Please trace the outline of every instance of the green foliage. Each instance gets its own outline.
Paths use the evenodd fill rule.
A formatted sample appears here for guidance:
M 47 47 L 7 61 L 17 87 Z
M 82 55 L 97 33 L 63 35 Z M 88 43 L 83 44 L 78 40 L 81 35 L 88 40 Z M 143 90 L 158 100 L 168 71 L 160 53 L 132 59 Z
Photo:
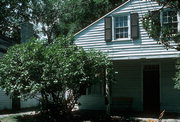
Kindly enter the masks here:
M 123 2 L 127 1 L 125 0 L 120 0 L 116 1 L 112 0 L 70 0 L 65 2 L 64 1 L 64 6 L 62 10 L 63 15 L 62 16 L 61 22 L 62 22 L 59 27 L 61 27 L 61 30 L 62 34 L 73 34 L 85 27 L 87 26 L 99 18 L 104 15 L 111 10 L 116 7 Z
M 58 38 L 52 43 L 48 45 L 44 45 L 37 41 L 32 41 L 11 47 L 8 51 L 0 61 L 0 86 L 11 96 L 15 93 L 20 93 L 19 97 L 27 99 L 37 97 L 40 93 L 40 97 L 42 112 L 49 114 L 45 116 L 51 121 L 55 121 L 52 119 L 62 119 L 61 117 L 66 115 L 71 112 L 72 109 L 77 102 L 78 98 L 82 95 L 87 88 L 96 83 L 103 82 L 111 82 L 112 78 L 111 72 L 112 74 L 111 62 L 101 52 L 93 51 L 94 50 L 85 51 L 81 48 L 74 45 L 70 45 L 71 39 L 63 38 Z
M 37 29 L 35 30 L 37 34 L 40 33 L 46 36 L 47 36 L 48 41 L 49 43 L 52 42 L 53 38 L 57 37 L 59 35 L 57 31 L 58 30 L 57 26 L 59 26 L 61 22 L 62 14 L 63 14 L 62 11 L 64 5 L 64 1 L 62 0 L 31 0 L 31 2 L 29 4 L 31 12 L 29 13 L 31 14 L 30 21 L 31 21 L 36 25 L 38 25 Z
M 0 3 L 1 8 L 0 9 L 0 35 L 7 37 L 13 38 L 16 42 L 20 42 L 20 24 L 25 21 L 28 21 L 32 23 L 36 26 L 34 32 L 35 30 L 34 35 L 46 36 L 48 40 L 48 42 L 52 42 L 53 38 L 55 38 L 61 35 L 72 35 L 78 31 L 85 27 L 100 17 L 126 0 L 121 0 L 117 1 L 111 0 L 37 0 L 1 0 Z
M 175 88 L 180 90 L 180 58 L 179 58 L 176 64 L 176 67 L 177 71 L 174 79 L 175 83 L 175 87 L 174 85 Z
M 160 17 L 160 11 L 156 11 L 154 12 L 150 12 L 145 15 L 142 19 L 142 23 L 144 28 L 147 32 L 149 36 L 156 40 L 159 44 L 161 44 L 165 46 L 165 48 L 174 48 L 178 50 L 179 50 L 180 46 L 179 45 L 180 40 L 179 39 L 179 32 L 174 33 L 172 28 L 169 26 L 161 26 Z M 171 41 L 172 43 L 173 41 L 177 43 L 177 46 L 176 47 L 171 45 Z
M 160 20 L 160 13 L 164 11 L 164 8 L 165 6 L 172 9 L 174 12 L 175 13 L 179 11 L 180 4 L 178 0 L 171 1 L 167 0 L 162 0 L 164 1 L 159 0 L 155 0 L 161 5 L 162 5 L 162 9 L 161 7 L 160 9 L 155 11 L 149 12 L 142 18 L 142 23 L 144 28 L 147 32 L 149 36 L 153 38 L 159 43 L 165 46 L 165 48 L 174 48 L 178 50 L 179 50 L 180 46 L 180 40 L 178 39 L 179 37 L 179 32 L 174 32 L 172 25 L 162 26 Z M 171 42 L 176 42 L 177 44 L 177 46 L 175 46 L 171 45 Z
M 180 4 L 179 0 L 155 0 L 161 5 L 166 6 L 174 9 L 179 10 L 180 6 Z
M 152 37 L 157 40 L 160 38 L 161 27 L 160 20 L 160 15 L 158 11 L 154 11 L 156 12 L 150 12 L 147 14 L 142 18 L 142 22 L 143 26 L 148 33 L 150 37 Z
M 1 62 L 0 69 L 1 74 L 0 81 L 1 81 L 0 84 L 7 92 L 7 93 L 11 95 L 15 92 L 23 93 L 22 95 L 28 96 L 29 95 L 33 97 L 38 90 L 38 83 L 35 83 L 35 81 L 38 81 L 42 79 L 37 75 L 41 75 L 42 71 L 42 69 L 40 69 L 43 65 L 41 53 L 43 51 L 42 44 L 41 44 L 37 42 L 28 42 L 30 43 L 25 43 L 21 45 L 16 45 L 12 47 L 8 50 L 7 54 L 4 55 L 0 62 Z
M 19 23 L 24 22 L 22 21 L 27 21 L 29 20 L 28 7 L 29 9 L 28 4 L 30 0 L 0 0 L 0 36 L 2 35 L 7 37 L 9 38 L 13 38 L 13 40 L 15 43 L 19 43 L 20 39 L 20 27 Z
M 179 0 L 172 0 L 174 1 L 168 0 L 156 0 L 161 6 L 162 4 L 162 8 L 154 12 L 148 12 L 142 19 L 142 23 L 145 30 L 146 30 L 150 37 L 154 38 L 157 42 L 165 46 L 165 48 L 173 48 L 179 51 L 180 49 L 180 32 L 173 32 L 172 26 L 171 25 L 165 26 L 161 26 L 160 21 L 160 12 L 163 11 L 163 10 L 165 6 L 172 9 L 176 12 L 179 12 L 180 8 L 180 4 Z M 176 65 L 177 71 L 174 79 L 175 83 L 175 88 L 180 89 L 180 60 L 178 60 Z M 171 42 L 175 42 L 177 46 L 171 45 Z

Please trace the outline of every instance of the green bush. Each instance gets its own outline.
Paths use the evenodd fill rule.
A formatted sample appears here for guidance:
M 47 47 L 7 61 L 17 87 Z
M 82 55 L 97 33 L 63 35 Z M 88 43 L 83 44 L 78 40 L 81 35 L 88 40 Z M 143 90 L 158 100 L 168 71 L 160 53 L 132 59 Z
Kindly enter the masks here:
M 100 52 L 91 50 L 87 51 L 70 43 L 70 39 L 64 38 L 57 38 L 52 44 L 46 45 L 36 41 L 32 41 L 11 47 L 5 55 L 1 58 L 0 63 L 0 86 L 11 96 L 18 93 L 20 97 L 26 99 L 38 97 L 37 95 L 41 95 L 40 96 L 39 100 L 41 104 L 41 112 L 45 114 L 45 119 L 51 121 L 56 121 L 60 119 L 65 121 L 70 117 L 71 111 L 74 106 L 77 102 L 78 98 L 83 94 L 85 89 L 96 83 L 101 82 L 109 82 L 113 79 L 111 74 L 112 69 L 111 63 L 104 54 Z

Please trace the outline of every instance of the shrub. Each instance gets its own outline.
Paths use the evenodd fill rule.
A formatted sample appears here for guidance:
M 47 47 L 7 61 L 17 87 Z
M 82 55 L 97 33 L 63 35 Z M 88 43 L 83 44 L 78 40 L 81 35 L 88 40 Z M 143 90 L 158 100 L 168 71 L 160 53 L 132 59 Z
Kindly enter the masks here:
M 56 121 L 60 119 L 66 121 L 70 117 L 71 111 L 76 103 L 79 97 L 83 94 L 85 89 L 96 83 L 101 82 L 107 82 L 112 80 L 111 70 L 112 72 L 111 63 L 104 54 L 100 52 L 91 50 L 87 51 L 81 48 L 69 43 L 71 41 L 66 38 L 57 38 L 52 44 L 46 45 L 36 41 L 32 41 L 11 47 L 8 51 L 0 61 L 0 86 L 11 96 L 18 93 L 20 97 L 25 99 L 34 98 L 39 94 L 40 94 L 39 100 L 41 104 L 41 112 L 46 114 L 45 119 L 49 121 Z

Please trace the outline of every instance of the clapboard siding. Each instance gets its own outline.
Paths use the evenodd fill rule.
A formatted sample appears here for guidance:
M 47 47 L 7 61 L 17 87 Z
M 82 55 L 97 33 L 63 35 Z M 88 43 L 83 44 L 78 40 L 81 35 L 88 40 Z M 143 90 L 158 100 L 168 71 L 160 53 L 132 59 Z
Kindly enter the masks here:
M 81 96 L 79 100 L 80 104 L 79 109 L 80 109 L 83 110 L 81 109 L 92 110 L 105 110 L 106 108 L 105 104 L 104 97 L 103 95 L 85 95 Z
M 116 71 L 116 77 L 115 75 L 116 82 L 112 84 L 112 96 L 110 97 L 128 97 L 133 98 L 133 101 L 132 110 L 138 111 L 142 111 L 143 109 L 143 70 L 142 70 L 144 65 L 157 64 L 161 65 L 160 66 L 160 85 L 161 83 L 160 90 L 160 108 L 161 110 L 165 110 L 168 112 L 176 112 L 180 113 L 180 92 L 176 89 L 174 89 L 174 81 L 171 79 L 174 77 L 175 71 L 175 64 L 176 60 L 174 59 L 155 59 L 151 60 L 141 60 L 121 61 L 122 60 L 117 61 L 113 61 L 114 67 L 115 73 Z
M 176 89 L 174 89 L 174 83 L 173 79 L 175 72 L 175 65 L 176 59 L 166 59 L 162 58 L 164 59 L 153 59 L 145 60 L 147 59 L 135 60 L 128 60 L 122 61 L 124 60 L 119 60 L 113 61 L 113 65 L 115 73 L 115 80 L 116 81 L 111 84 L 111 98 L 123 97 L 127 97 L 132 98 L 133 102 L 132 103 L 132 110 L 135 111 L 143 111 L 143 66 L 146 65 L 158 64 L 160 67 L 160 109 L 161 111 L 166 110 L 166 112 L 176 112 L 180 113 L 180 92 Z M 79 107 L 80 109 L 101 110 L 105 110 L 106 106 L 105 107 L 104 97 L 101 95 L 84 95 L 79 100 L 81 104 Z M 113 101 L 111 101 L 111 105 L 114 107 L 110 109 L 113 110 L 113 108 L 118 108 L 116 109 L 122 110 L 121 105 L 121 107 L 117 105 L 113 105 Z
M 162 8 L 155 1 L 135 0 L 130 0 L 124 4 L 106 15 L 76 34 L 75 37 L 75 44 L 82 47 L 86 50 L 93 49 L 99 50 L 106 54 L 113 62 L 114 68 L 116 73 L 116 83 L 112 84 L 112 94 L 111 98 L 114 97 L 130 97 L 133 99 L 132 110 L 143 111 L 143 71 L 142 71 L 144 64 L 151 64 L 155 63 L 160 65 L 160 104 L 161 110 L 166 110 L 170 112 L 180 112 L 180 92 L 174 89 L 174 82 L 172 79 L 175 73 L 175 59 L 179 56 L 180 52 L 173 49 L 167 49 L 162 45 L 157 43 L 157 41 L 149 37 L 147 33 L 143 27 L 141 19 L 148 11 L 153 11 Z M 139 39 L 133 40 L 123 40 L 119 41 L 115 40 L 106 43 L 104 37 L 104 18 L 110 16 L 118 15 L 124 13 L 139 13 Z M 86 104 L 81 106 L 81 108 L 92 109 L 101 109 L 105 107 L 103 102 L 104 98 L 99 96 L 91 96 L 88 95 L 81 98 L 81 102 Z
M 141 17 L 145 15 L 148 11 L 153 11 L 160 8 L 162 6 L 160 6 L 154 1 L 133 0 L 131 0 L 131 1 L 122 6 L 110 13 L 103 17 L 117 15 L 123 13 L 138 13 L 139 15 L 139 22 L 140 38 L 137 40 L 114 41 L 106 43 L 104 39 L 104 18 L 102 18 L 90 26 L 75 35 L 75 44 L 82 47 L 87 50 L 92 48 L 98 50 L 100 50 L 105 53 L 113 60 L 117 60 L 134 59 L 138 59 L 145 58 L 149 59 L 154 58 L 162 58 L 177 57 L 179 53 L 179 52 L 174 49 L 172 49 L 166 50 L 162 45 L 157 43 L 156 41 L 149 37 L 142 25 Z
M 9 96 L 6 95 L 4 91 L 0 89 L 0 110 L 9 109 L 13 108 L 12 107 L 12 102 Z
M 26 101 L 21 100 L 21 108 L 28 108 L 35 107 L 39 105 L 39 101 L 37 99 L 33 98 L 32 99 L 24 100 Z
M 111 87 L 112 87 L 112 98 L 115 97 L 129 97 L 133 99 L 133 103 L 132 108 L 134 110 L 141 111 L 143 109 L 142 106 L 142 96 L 141 76 L 141 63 L 138 61 L 131 61 L 131 63 L 130 63 L 127 61 L 115 61 L 113 62 L 115 73 L 116 71 L 115 81 L 116 79 L 115 83 L 113 83 Z M 117 106 L 116 106 L 117 108 L 119 107 Z
M 0 90 L 0 110 L 3 110 L 12 109 L 12 99 L 8 96 L 7 96 L 3 90 Z M 37 99 L 30 99 L 23 101 L 22 99 L 20 104 L 21 108 L 28 108 L 37 106 L 39 103 Z
M 174 60 L 172 61 L 163 61 L 161 65 L 161 107 L 162 111 L 164 109 L 168 111 L 175 112 L 176 112 L 180 113 L 180 94 L 179 90 L 175 89 L 174 86 L 174 81 L 172 80 L 175 75 L 175 63 L 176 61 Z

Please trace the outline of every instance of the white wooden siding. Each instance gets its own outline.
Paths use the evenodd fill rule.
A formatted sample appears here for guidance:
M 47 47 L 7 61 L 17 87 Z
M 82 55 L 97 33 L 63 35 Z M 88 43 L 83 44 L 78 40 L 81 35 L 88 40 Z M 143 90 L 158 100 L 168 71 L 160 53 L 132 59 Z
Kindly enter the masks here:
M 3 110 L 12 109 L 12 99 L 8 96 L 7 96 L 3 90 L 0 90 L 0 110 Z M 25 101 L 21 100 L 20 106 L 22 107 L 20 108 L 28 108 L 37 106 L 39 104 L 38 100 L 34 99 L 29 99 Z
M 177 112 L 180 113 L 180 91 L 174 88 L 174 86 L 175 82 L 172 80 L 175 75 L 175 70 L 176 72 L 175 65 L 175 60 L 171 61 L 171 60 L 169 61 L 162 61 L 161 68 L 161 107 L 162 111 L 163 109 L 167 111 L 173 112 Z
M 116 80 L 115 83 L 113 83 L 111 87 L 112 90 L 111 94 L 113 95 L 110 97 L 128 97 L 132 98 L 133 102 L 132 106 L 132 110 L 141 111 L 143 110 L 142 92 L 141 69 L 141 62 L 139 61 L 130 61 L 132 62 L 126 61 L 115 61 L 113 62 L 114 66 L 114 69 L 116 73 L 115 80 Z M 117 107 L 118 109 L 118 106 L 114 106 Z
M 79 109 L 80 109 L 83 110 L 81 109 L 92 110 L 105 110 L 106 108 L 105 104 L 104 97 L 103 95 L 85 95 L 81 96 L 79 100 L 80 104 Z
M 104 91 L 103 85 L 100 83 L 101 84 L 96 84 L 92 86 L 86 90 L 86 95 L 82 95 L 78 101 L 79 101 L 81 105 L 80 104 L 79 109 L 94 110 L 105 110 L 106 108 L 105 104 Z
M 82 47 L 87 50 L 93 48 L 97 50 L 100 50 L 106 54 L 107 54 L 110 59 L 115 60 L 139 59 L 145 59 L 164 58 L 168 58 L 177 57 L 179 53 L 179 52 L 174 49 L 170 49 L 166 50 L 162 45 L 158 44 L 157 43 L 156 41 L 149 37 L 142 25 L 141 17 L 147 13 L 148 11 L 152 11 L 157 9 L 161 7 L 155 2 L 149 1 L 135 0 L 131 0 L 131 2 L 128 2 L 123 6 L 105 16 L 111 16 L 129 12 L 130 13 L 138 13 L 140 18 L 139 21 L 140 38 L 137 40 L 112 41 L 113 42 L 106 43 L 104 39 L 104 18 L 102 18 L 90 26 L 79 33 L 75 35 L 75 44 Z
M 143 65 L 147 64 L 159 64 L 160 66 L 160 85 L 161 83 L 160 90 L 160 107 L 161 111 L 164 110 L 168 112 L 176 112 L 180 113 L 180 94 L 179 90 L 175 89 L 174 88 L 174 83 L 176 83 L 172 80 L 174 76 L 175 72 L 175 64 L 176 60 L 174 59 L 161 59 L 163 60 L 158 59 L 155 59 L 151 60 L 141 60 L 121 61 L 113 61 L 115 72 L 117 72 L 116 77 L 116 81 L 112 86 L 112 96 L 110 97 L 129 97 L 133 98 L 133 102 L 132 109 L 136 111 L 142 111 L 143 109 L 143 73 L 142 68 L 143 70 Z
M 112 97 L 129 97 L 133 98 L 133 110 L 142 111 L 143 109 L 143 74 L 142 69 L 144 63 L 156 63 L 160 64 L 161 69 L 160 70 L 161 75 L 160 82 L 161 86 L 160 91 L 160 104 L 161 110 L 165 110 L 171 112 L 180 112 L 180 92 L 174 89 L 174 82 L 171 78 L 174 76 L 175 70 L 174 68 L 175 60 L 179 55 L 180 51 L 179 52 L 174 49 L 165 49 L 162 45 L 157 43 L 154 39 L 150 38 L 145 30 L 142 25 L 141 17 L 149 11 L 153 11 L 162 8 L 155 1 L 135 0 L 131 0 L 103 17 L 92 24 L 75 35 L 75 44 L 82 47 L 86 50 L 88 50 L 92 48 L 104 52 L 111 59 L 109 60 L 114 60 L 114 65 L 115 71 L 119 73 L 116 74 L 117 82 L 112 85 Z M 114 40 L 111 42 L 106 43 L 104 37 L 104 17 L 117 15 L 124 13 L 139 13 L 139 22 L 140 38 L 136 40 L 130 40 L 118 41 Z M 95 109 L 99 107 L 102 108 L 103 102 L 103 97 L 83 96 L 81 100 L 85 104 L 80 107 L 82 108 L 91 109 Z M 180 20 L 180 18 L 177 19 Z
M 4 91 L 0 89 L 0 110 L 9 109 L 13 108 L 12 107 L 12 102 L 10 98 L 8 97 L 10 96 L 5 95 L 5 92 Z
M 39 101 L 36 99 L 30 99 L 23 101 L 22 99 L 21 102 L 21 108 L 28 108 L 35 107 L 39 105 Z

